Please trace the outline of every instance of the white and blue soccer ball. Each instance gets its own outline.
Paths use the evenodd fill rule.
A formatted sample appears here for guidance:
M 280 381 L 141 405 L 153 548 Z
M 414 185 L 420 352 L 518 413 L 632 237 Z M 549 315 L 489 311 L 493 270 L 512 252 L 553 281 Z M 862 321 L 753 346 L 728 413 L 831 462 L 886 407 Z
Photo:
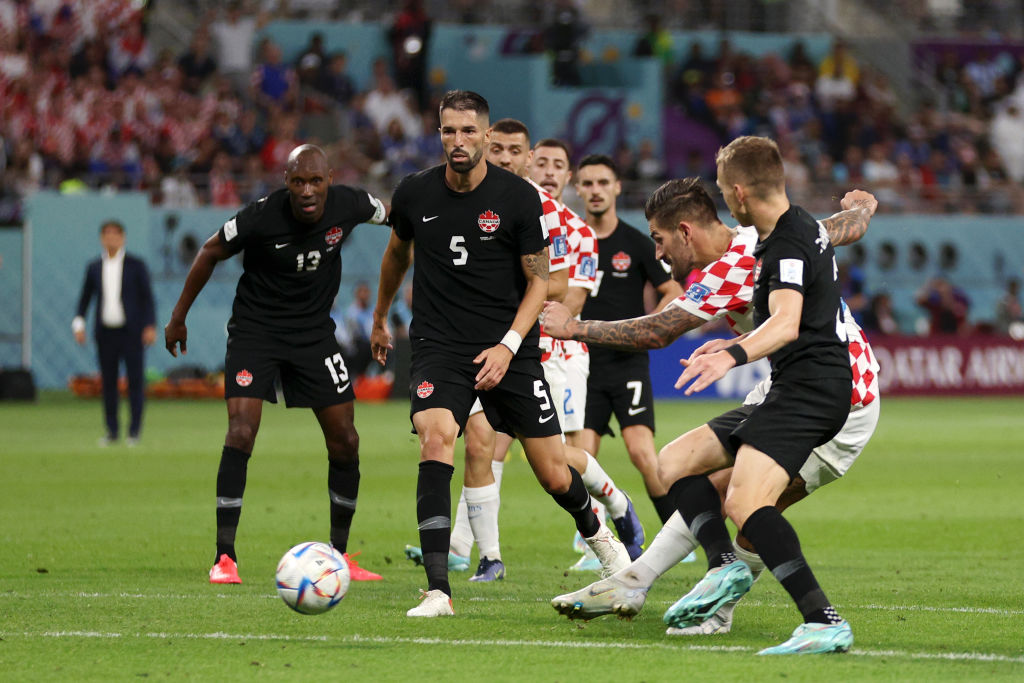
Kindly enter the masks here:
M 302 614 L 312 615 L 326 612 L 339 603 L 346 595 L 350 582 L 349 568 L 342 554 L 328 544 L 317 542 L 304 542 L 293 547 L 281 558 L 276 571 L 276 587 L 281 598 L 292 609 Z

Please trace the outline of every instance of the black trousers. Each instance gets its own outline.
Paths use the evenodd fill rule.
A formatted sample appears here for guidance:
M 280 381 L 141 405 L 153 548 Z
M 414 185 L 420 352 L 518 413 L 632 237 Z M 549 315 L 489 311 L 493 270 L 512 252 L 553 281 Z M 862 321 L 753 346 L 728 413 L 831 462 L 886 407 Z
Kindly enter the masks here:
M 124 361 L 129 390 L 130 422 L 128 434 L 132 437 L 138 437 L 141 427 L 144 398 L 144 349 L 139 331 L 130 332 L 125 328 L 109 328 L 101 326 L 98 330 L 96 336 L 101 377 L 105 420 L 108 437 L 117 438 L 119 434 L 118 403 L 118 382 L 120 362 Z

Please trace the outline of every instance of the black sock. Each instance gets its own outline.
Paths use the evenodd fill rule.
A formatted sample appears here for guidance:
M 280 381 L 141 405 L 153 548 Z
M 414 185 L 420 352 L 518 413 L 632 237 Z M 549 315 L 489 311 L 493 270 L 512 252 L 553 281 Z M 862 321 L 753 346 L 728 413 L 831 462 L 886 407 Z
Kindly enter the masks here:
M 663 525 L 664 525 L 676 510 L 675 506 L 672 502 L 672 497 L 666 494 L 665 496 L 657 497 L 650 497 L 650 498 Z
M 736 562 L 736 558 L 729 533 L 721 513 L 721 500 L 717 491 L 706 475 L 686 476 L 676 481 L 670 488 L 668 496 L 674 503 L 692 533 L 701 544 L 707 556 L 709 569 Z
M 417 487 L 417 516 L 421 548 L 428 581 L 428 590 L 439 589 L 451 597 L 451 590 L 448 578 L 447 558 L 450 540 L 451 514 L 451 499 L 450 484 L 455 467 L 438 461 L 427 460 L 420 463 Z
M 576 524 L 576 528 L 584 538 L 589 538 L 595 535 L 600 529 L 600 522 L 593 510 L 590 495 L 586 488 L 578 471 L 570 466 L 571 482 L 569 489 L 563 494 L 551 494 L 556 503 L 571 514 Z
M 347 552 L 347 546 L 352 520 L 355 512 L 360 478 L 359 466 L 358 461 L 352 462 L 344 462 L 329 460 L 329 468 L 328 481 L 330 504 L 330 535 L 331 545 L 342 553 Z
M 219 561 L 221 555 L 226 554 L 233 560 L 237 562 L 234 545 L 237 528 L 240 516 L 247 472 L 247 462 L 251 454 L 224 445 L 219 466 L 216 484 L 216 511 L 217 533 L 216 539 L 217 551 L 215 562 Z
M 804 558 L 795 530 L 774 506 L 765 506 L 751 514 L 743 526 L 742 533 L 755 547 L 766 566 L 791 596 L 807 623 L 838 624 L 841 619 L 824 594 Z

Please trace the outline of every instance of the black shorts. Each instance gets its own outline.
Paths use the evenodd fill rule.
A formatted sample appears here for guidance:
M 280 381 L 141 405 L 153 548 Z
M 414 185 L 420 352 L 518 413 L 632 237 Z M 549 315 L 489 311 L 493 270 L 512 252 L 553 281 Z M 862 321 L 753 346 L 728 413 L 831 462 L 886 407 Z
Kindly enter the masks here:
M 762 403 L 742 406 L 714 418 L 707 423 L 728 453 L 735 455 L 742 444 L 747 444 L 766 454 L 786 470 L 791 479 L 797 475 L 813 449 L 831 440 L 842 428 L 849 416 L 851 385 L 849 379 L 833 378 L 820 378 L 813 380 L 775 380 Z
M 353 381 L 341 349 L 332 333 L 316 343 L 298 346 L 271 338 L 261 338 L 248 335 L 231 335 L 228 340 L 225 361 L 225 398 L 256 398 L 276 403 L 275 381 L 279 378 L 287 407 L 321 408 L 354 400 Z
M 584 420 L 584 428 L 593 430 L 603 435 L 615 436 L 610 426 L 610 418 L 614 413 L 620 428 L 638 425 L 647 426 L 653 432 L 655 427 L 653 394 L 650 377 L 648 356 L 640 353 L 633 361 L 611 365 L 591 365 L 587 385 L 587 396 Z
M 493 390 L 477 392 L 474 387 L 480 366 L 472 362 L 478 353 L 466 354 L 433 342 L 417 341 L 413 346 L 410 375 L 411 415 L 432 408 L 446 408 L 452 413 L 459 426 L 460 436 L 465 426 L 473 403 L 479 396 L 486 418 L 494 429 L 514 436 L 529 438 L 553 436 L 561 433 L 559 422 L 539 358 L 513 358 L 502 381 Z

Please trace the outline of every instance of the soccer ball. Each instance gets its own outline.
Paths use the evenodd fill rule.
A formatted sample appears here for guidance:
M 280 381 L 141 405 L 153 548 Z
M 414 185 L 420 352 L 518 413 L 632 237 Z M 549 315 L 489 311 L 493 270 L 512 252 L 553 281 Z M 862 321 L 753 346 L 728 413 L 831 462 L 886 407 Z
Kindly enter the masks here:
M 309 615 L 325 613 L 345 598 L 350 582 L 349 568 L 342 554 L 329 545 L 321 542 L 304 542 L 293 547 L 281 558 L 276 571 L 276 587 L 281 598 L 292 609 L 300 613 Z

